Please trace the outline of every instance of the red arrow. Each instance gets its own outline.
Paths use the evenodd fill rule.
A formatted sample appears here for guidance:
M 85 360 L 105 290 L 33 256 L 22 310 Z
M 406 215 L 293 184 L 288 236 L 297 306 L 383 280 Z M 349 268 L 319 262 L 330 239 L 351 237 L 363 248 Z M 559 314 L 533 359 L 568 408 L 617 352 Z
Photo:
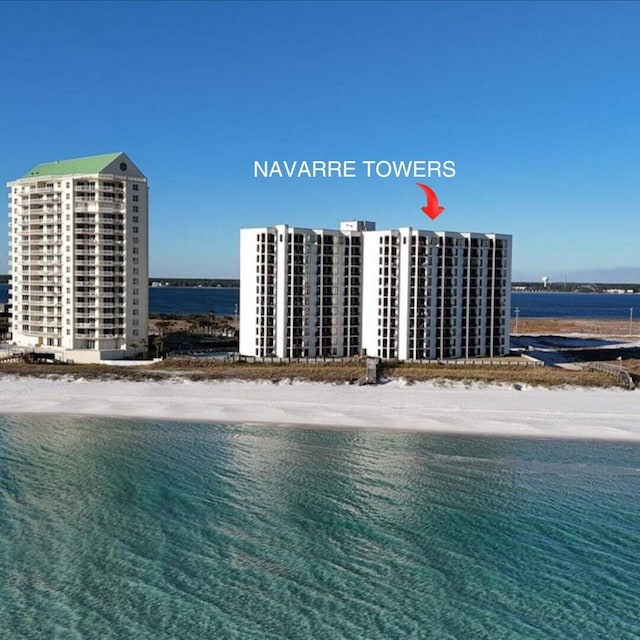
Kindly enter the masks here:
M 425 193 L 427 201 L 427 206 L 420 208 L 432 221 L 436 218 L 444 211 L 444 207 L 439 207 L 438 199 L 434 191 L 426 185 L 420 183 L 416 183 Z

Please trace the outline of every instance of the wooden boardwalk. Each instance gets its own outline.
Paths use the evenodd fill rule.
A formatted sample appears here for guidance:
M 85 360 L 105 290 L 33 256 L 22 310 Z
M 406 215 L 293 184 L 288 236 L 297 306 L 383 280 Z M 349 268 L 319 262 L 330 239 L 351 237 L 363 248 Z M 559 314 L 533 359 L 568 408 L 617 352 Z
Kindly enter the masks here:
M 377 371 L 379 362 L 378 358 L 371 357 L 367 357 L 365 365 L 366 367 L 365 374 L 358 379 L 355 383 L 359 386 L 370 384 L 376 384 L 378 375 Z
M 635 389 L 635 384 L 631 375 L 627 369 L 619 365 L 615 365 L 607 363 L 597 362 L 592 362 L 587 364 L 587 369 L 591 370 L 604 372 L 617 378 L 622 385 L 629 389 Z

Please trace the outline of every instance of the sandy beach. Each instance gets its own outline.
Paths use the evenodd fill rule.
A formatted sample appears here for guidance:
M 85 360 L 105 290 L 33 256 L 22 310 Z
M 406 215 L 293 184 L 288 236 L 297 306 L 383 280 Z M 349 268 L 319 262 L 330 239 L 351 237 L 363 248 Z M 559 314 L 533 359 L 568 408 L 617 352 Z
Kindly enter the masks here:
M 619 389 L 555 388 L 550 389 L 517 385 L 488 385 L 426 382 L 407 385 L 400 380 L 369 387 L 298 382 L 284 383 L 230 381 L 226 382 L 191 382 L 183 380 L 155 382 L 105 381 L 16 377 L 0 377 L 0 414 L 67 414 L 231 423 L 264 423 L 280 425 L 313 425 L 339 427 L 399 429 L 455 433 L 527 437 L 626 440 L 640 441 L 639 395 Z

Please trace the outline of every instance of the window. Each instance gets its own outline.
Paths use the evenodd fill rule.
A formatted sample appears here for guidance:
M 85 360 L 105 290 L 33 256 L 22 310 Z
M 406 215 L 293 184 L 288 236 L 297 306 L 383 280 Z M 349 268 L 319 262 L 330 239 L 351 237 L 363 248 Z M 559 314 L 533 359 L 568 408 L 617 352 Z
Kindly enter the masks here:
M 139 231 L 139 227 L 135 226 L 133 228 L 133 232 L 136 233 L 140 232 Z
M 138 205 L 134 205 L 133 207 L 133 211 L 134 213 L 138 213 L 139 212 L 139 208 Z M 134 221 L 137 221 L 137 219 L 134 219 Z M 136 218 L 138 217 L 133 217 Z
M 132 190 L 134 191 L 138 191 L 138 184 L 135 184 L 135 182 L 132 186 Z
M 132 219 L 134 223 L 138 223 L 139 221 L 139 217 L 137 216 L 133 216 L 133 219 Z M 137 211 L 137 207 L 134 206 L 134 211 Z
M 133 195 L 132 199 L 134 202 L 138 202 L 139 198 L 138 199 L 138 195 Z

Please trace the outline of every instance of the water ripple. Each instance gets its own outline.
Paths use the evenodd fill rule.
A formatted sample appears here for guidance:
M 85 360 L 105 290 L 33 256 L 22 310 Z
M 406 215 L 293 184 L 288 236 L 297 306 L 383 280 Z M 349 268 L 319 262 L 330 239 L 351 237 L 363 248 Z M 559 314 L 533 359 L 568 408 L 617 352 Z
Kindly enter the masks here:
M 551 442 L 401 433 L 143 422 L 78 418 L 0 417 L 0 638 L 55 639 L 328 638 L 332 639 L 487 638 L 640 638 L 640 581 L 637 570 L 640 560 L 640 446 L 626 443 Z

